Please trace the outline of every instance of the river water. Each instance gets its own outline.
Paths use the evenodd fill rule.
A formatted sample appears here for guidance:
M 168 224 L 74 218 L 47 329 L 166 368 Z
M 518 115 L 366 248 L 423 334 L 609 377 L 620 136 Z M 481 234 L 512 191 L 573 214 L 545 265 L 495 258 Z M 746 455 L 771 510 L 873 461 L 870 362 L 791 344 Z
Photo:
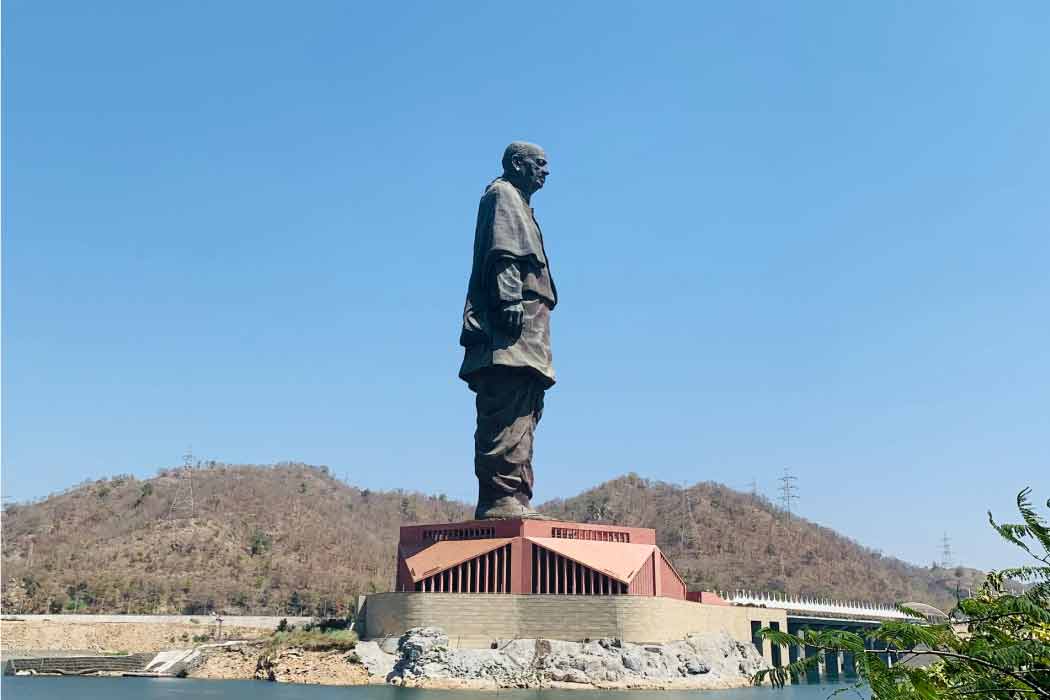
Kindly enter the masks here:
M 767 687 L 712 691 L 627 691 L 559 690 L 454 691 L 407 689 L 390 686 L 366 686 L 346 687 L 282 684 L 260 681 L 220 681 L 185 679 L 36 677 L 9 677 L 0 680 L 0 690 L 6 700 L 190 700 L 204 699 L 241 700 L 413 700 L 560 700 L 726 700 L 824 700 L 837 690 L 850 687 L 843 685 L 796 685 L 777 690 Z M 870 694 L 850 690 L 835 698 L 857 700 L 868 700 Z

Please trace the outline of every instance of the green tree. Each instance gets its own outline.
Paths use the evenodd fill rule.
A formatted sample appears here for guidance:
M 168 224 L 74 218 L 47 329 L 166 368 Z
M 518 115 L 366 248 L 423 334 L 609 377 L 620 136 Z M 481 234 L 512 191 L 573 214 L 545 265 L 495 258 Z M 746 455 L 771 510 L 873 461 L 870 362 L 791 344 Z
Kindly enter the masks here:
M 250 534 L 249 551 L 251 556 L 255 556 L 269 551 L 272 546 L 272 539 L 267 533 L 257 528 Z
M 1023 522 L 1000 524 L 988 512 L 989 523 L 1002 537 L 1035 559 L 1035 564 L 990 572 L 975 596 L 958 601 L 947 622 L 933 624 L 894 620 L 862 634 L 839 630 L 819 631 L 805 630 L 796 635 L 765 629 L 761 634 L 775 644 L 853 653 L 861 683 L 870 686 L 873 698 L 880 700 L 972 700 L 976 698 L 1002 700 L 1050 698 L 1050 534 L 1046 520 L 1038 515 L 1029 502 L 1030 488 L 1018 493 L 1017 504 Z M 785 666 L 759 672 L 754 679 L 756 684 L 768 679 L 774 686 L 782 686 L 793 676 L 803 675 L 819 661 L 819 654 Z M 897 662 L 891 667 L 880 658 L 879 652 L 865 648 L 865 641 L 896 650 Z M 921 656 L 935 659 L 933 663 L 920 666 L 907 661 Z M 915 620 L 924 619 L 920 612 L 903 607 L 899 608 Z

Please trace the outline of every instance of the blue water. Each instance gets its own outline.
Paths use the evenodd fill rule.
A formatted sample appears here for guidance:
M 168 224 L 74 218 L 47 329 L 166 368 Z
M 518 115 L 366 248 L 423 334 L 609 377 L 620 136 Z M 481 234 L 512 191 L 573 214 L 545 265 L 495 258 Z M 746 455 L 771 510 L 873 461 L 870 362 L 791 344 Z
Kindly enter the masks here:
M 557 690 L 452 691 L 405 689 L 389 686 L 364 686 L 346 687 L 282 684 L 259 681 L 220 681 L 185 679 L 32 677 L 4 677 L 0 683 L 0 690 L 6 700 L 188 700 L 202 698 L 220 698 L 234 700 L 418 700 L 483 700 L 499 698 L 503 700 L 698 700 L 823 700 L 849 685 L 799 685 L 777 690 L 766 687 L 711 691 L 625 691 Z M 835 697 L 841 699 L 866 700 L 871 696 L 850 690 Z

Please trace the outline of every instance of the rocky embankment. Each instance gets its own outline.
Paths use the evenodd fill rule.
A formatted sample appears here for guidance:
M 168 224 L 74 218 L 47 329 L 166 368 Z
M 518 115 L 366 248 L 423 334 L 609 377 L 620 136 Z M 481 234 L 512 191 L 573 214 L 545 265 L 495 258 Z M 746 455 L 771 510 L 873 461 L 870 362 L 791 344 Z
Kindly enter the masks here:
M 615 639 L 575 642 L 541 639 L 500 640 L 490 649 L 453 649 L 445 632 L 429 626 L 410 630 L 399 639 L 358 642 L 353 650 L 311 651 L 295 647 L 274 647 L 270 637 L 198 646 L 188 676 L 215 679 L 256 679 L 280 682 L 335 685 L 392 684 L 411 687 L 496 689 L 557 687 L 578 688 L 714 689 L 745 686 L 764 662 L 752 645 L 738 642 L 725 633 L 688 636 L 685 640 L 660 644 L 634 644 Z M 165 625 L 141 625 L 67 626 L 62 635 L 55 625 L 4 625 L 4 648 L 51 649 L 76 648 L 99 651 L 118 649 L 141 651 L 178 647 L 187 639 L 195 641 L 188 630 Z M 245 634 L 261 635 L 259 630 L 243 630 Z
M 448 638 L 440 629 L 430 627 L 411 630 L 394 643 L 360 642 L 354 654 L 373 679 L 411 687 L 480 688 L 593 687 L 597 688 L 708 689 L 739 687 L 749 684 L 751 676 L 765 664 L 753 645 L 738 643 L 725 633 L 689 635 L 685 640 L 661 644 L 634 644 L 612 639 L 578 642 L 538 639 L 517 639 L 497 642 L 494 649 L 451 649 Z
M 277 682 L 331 685 L 359 685 L 385 681 L 378 678 L 371 678 L 365 666 L 361 664 L 353 652 L 339 651 L 310 651 L 294 648 L 266 651 L 260 643 L 245 643 L 206 650 L 201 663 L 188 674 L 192 677 L 214 679 L 257 679 Z

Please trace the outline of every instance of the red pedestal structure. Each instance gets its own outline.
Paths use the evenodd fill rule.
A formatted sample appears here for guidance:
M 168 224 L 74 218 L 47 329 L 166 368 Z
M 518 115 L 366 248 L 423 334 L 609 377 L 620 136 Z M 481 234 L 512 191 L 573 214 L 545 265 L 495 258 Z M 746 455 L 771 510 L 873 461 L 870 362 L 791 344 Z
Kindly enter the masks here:
M 396 590 L 425 592 L 568 595 L 624 595 L 661 596 L 684 600 L 687 594 L 684 581 L 658 547 L 653 529 L 529 519 L 508 519 L 425 525 L 402 526 L 400 530 Z

